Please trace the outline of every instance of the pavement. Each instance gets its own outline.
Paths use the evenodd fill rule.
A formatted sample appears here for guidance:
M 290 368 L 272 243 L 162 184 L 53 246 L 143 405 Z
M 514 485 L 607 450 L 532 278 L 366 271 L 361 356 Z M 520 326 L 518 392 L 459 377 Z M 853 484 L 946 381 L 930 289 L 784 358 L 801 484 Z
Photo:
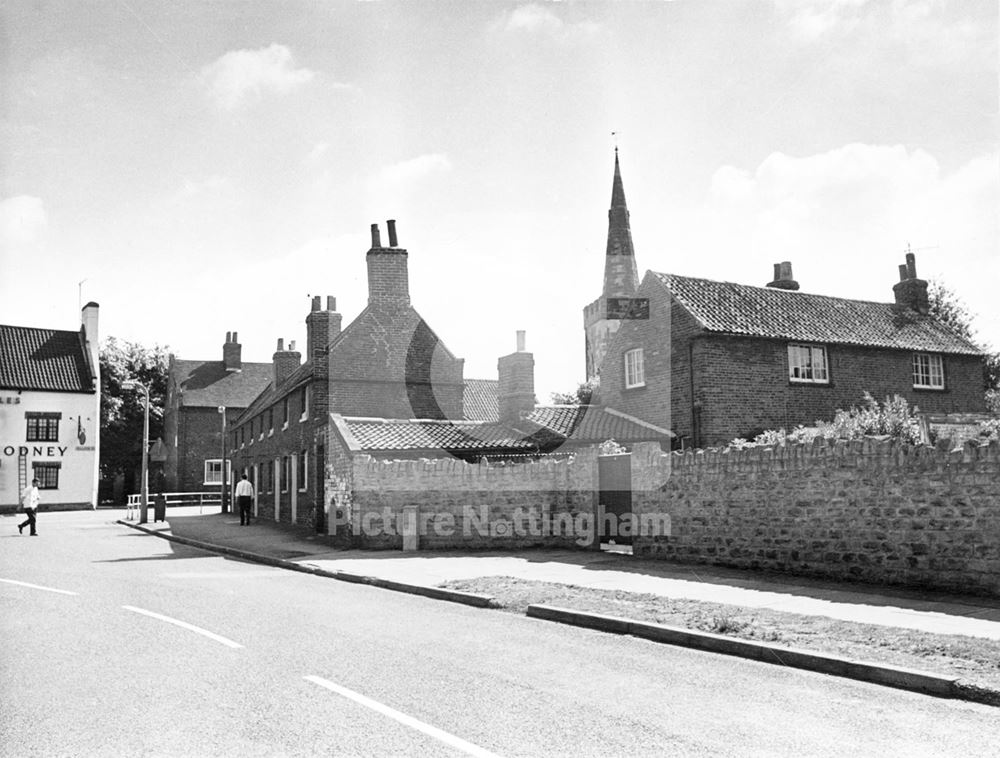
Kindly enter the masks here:
M 258 520 L 245 527 L 240 525 L 238 515 L 207 506 L 170 508 L 166 522 L 150 522 L 145 526 L 154 531 L 330 571 L 349 573 L 432 588 L 445 582 L 497 576 L 720 603 L 826 617 L 853 622 L 918 630 L 938 634 L 956 634 L 1000 640 L 1000 599 L 788 576 L 784 574 L 672 563 L 636 558 L 620 552 L 536 549 L 513 552 L 395 551 L 370 551 L 338 549 L 327 538 L 304 528 Z

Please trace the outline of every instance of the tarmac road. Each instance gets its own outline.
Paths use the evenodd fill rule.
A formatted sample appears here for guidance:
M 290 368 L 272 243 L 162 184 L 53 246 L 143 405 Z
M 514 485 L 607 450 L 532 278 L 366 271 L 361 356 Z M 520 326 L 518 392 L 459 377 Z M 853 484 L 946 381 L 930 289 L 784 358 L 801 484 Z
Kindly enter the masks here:
M 38 539 L 18 535 L 15 516 L 0 518 L 0 753 L 13 756 L 600 755 L 795 755 L 1000 755 L 1000 710 L 585 630 L 226 559 L 115 525 L 111 513 L 41 513 Z

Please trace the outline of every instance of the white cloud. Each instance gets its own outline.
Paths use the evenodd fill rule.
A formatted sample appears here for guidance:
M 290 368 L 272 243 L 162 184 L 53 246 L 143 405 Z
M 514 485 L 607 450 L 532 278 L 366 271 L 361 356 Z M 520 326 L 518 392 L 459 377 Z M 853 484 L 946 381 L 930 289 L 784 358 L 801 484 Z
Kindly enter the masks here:
M 0 249 L 11 251 L 31 246 L 39 242 L 47 226 L 47 217 L 42 199 L 27 195 L 19 195 L 0 201 Z
M 996 59 L 996 38 L 995 11 L 990 22 L 986 17 L 977 17 L 977 9 L 974 5 L 951 4 L 936 0 L 894 0 L 890 3 L 867 0 L 774 0 L 776 11 L 784 18 L 794 38 L 806 44 L 830 39 L 850 45 L 872 45 L 897 55 L 905 52 L 909 61 L 920 66 L 956 65 L 970 62 L 994 68 Z
M 311 81 L 316 74 L 308 68 L 295 68 L 291 51 L 284 45 L 272 44 L 268 47 L 257 50 L 242 50 L 230 51 L 202 69 L 199 77 L 213 101 L 223 109 L 232 110 L 247 103 L 259 102 L 266 93 L 285 94 Z
M 385 167 L 372 179 L 371 186 L 372 190 L 386 189 L 390 190 L 409 189 L 414 185 L 425 178 L 436 173 L 446 172 L 450 170 L 452 166 L 446 155 L 435 153 L 420 156 Z
M 504 17 L 503 28 L 509 32 L 522 32 L 534 34 L 545 34 L 556 39 L 565 40 L 575 36 L 592 34 L 599 28 L 598 24 L 590 21 L 582 21 L 571 23 L 564 22 L 551 8 L 535 3 L 530 3 L 516 8 Z
M 179 200 L 209 196 L 218 196 L 230 193 L 233 189 L 232 181 L 227 177 L 219 175 L 212 175 L 199 179 L 186 179 L 181 188 L 174 197 Z
M 318 142 L 309 152 L 306 157 L 306 161 L 310 163 L 315 163 L 321 160 L 328 151 L 330 146 L 329 142 Z

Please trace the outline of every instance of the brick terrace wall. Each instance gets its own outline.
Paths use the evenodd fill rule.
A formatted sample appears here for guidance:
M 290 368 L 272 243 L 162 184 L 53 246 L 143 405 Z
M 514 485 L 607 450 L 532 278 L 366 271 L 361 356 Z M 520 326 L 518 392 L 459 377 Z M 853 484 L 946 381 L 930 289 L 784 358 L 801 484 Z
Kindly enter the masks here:
M 279 398 L 274 405 L 274 431 L 270 435 L 265 431 L 262 441 L 257 434 L 252 444 L 245 443 L 243 447 L 232 452 L 232 474 L 238 482 L 242 471 L 247 470 L 252 482 L 252 468 L 255 464 L 262 468 L 267 465 L 274 472 L 275 461 L 285 456 L 300 456 L 304 450 L 308 459 L 305 484 L 296 481 L 296 514 L 295 523 L 315 527 L 323 505 L 324 494 L 317 491 L 317 442 L 322 443 L 327 423 L 327 415 L 324 409 L 317 407 L 315 388 L 326 388 L 326 381 L 314 381 L 310 386 L 310 403 L 309 414 L 304 421 L 300 420 L 302 412 L 302 392 L 298 388 L 289 395 L 289 419 L 287 428 L 282 429 L 281 412 L 283 399 Z M 279 502 L 277 521 L 281 523 L 292 523 L 292 491 L 276 492 L 273 484 L 270 489 L 258 488 L 257 497 L 258 519 L 275 520 L 275 502 Z
M 509 549 L 536 546 L 580 547 L 574 534 L 548 532 L 565 517 L 581 524 L 595 513 L 597 482 L 596 448 L 586 448 L 570 458 L 543 459 L 531 462 L 470 464 L 454 458 L 384 461 L 361 454 L 351 455 L 333 441 L 328 445 L 327 491 L 331 504 L 331 531 L 333 531 L 333 511 L 339 507 L 348 526 L 336 533 L 354 546 L 379 549 L 402 549 L 404 539 L 396 528 L 403 517 L 414 516 L 428 525 L 419 538 L 419 549 L 479 548 L 488 549 Z M 435 533 L 433 517 L 451 519 L 451 534 Z M 526 517 L 519 535 L 513 522 L 519 508 Z M 393 527 L 390 534 L 383 528 L 386 515 Z
M 219 460 L 222 456 L 222 418 L 215 407 L 209 408 L 186 406 L 180 408 L 177 415 L 177 429 L 176 486 L 174 491 L 191 492 L 218 490 L 218 485 L 205 485 L 204 480 L 204 465 L 206 460 L 212 459 Z M 227 418 L 231 419 L 238 415 L 240 409 L 227 410 Z
M 797 425 L 832 419 L 836 411 L 861 404 L 866 390 L 879 400 L 896 393 L 924 412 L 939 413 L 985 411 L 981 362 L 977 356 L 944 355 L 946 379 L 944 390 L 919 390 L 912 387 L 912 352 L 826 344 L 830 375 L 830 384 L 799 384 L 788 381 L 787 341 L 714 336 L 695 340 L 695 395 L 702 405 L 702 446 L 725 444 L 737 437 L 755 434 L 767 429 L 791 428 Z
M 633 508 L 638 514 L 667 513 L 672 521 L 669 536 L 635 536 L 634 553 L 643 557 L 795 573 L 888 584 L 901 584 L 1000 596 L 1000 445 L 971 443 L 958 450 L 906 446 L 878 440 L 831 444 L 821 440 L 818 444 L 738 451 L 700 451 L 662 455 L 644 443 L 633 451 Z

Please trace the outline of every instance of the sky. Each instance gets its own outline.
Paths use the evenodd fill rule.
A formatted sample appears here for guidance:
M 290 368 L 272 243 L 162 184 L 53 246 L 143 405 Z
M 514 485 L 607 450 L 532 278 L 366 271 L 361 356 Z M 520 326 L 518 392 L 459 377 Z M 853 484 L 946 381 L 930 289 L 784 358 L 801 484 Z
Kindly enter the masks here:
M 80 304 L 99 302 L 101 336 L 160 345 L 184 359 L 221 359 L 226 332 L 238 331 L 244 361 L 269 362 L 279 337 L 303 347 L 311 295 L 334 295 L 346 326 L 365 306 L 369 224 L 396 218 L 400 245 L 408 250 L 412 303 L 453 353 L 465 359 L 465 377 L 496 378 L 496 358 L 515 350 L 515 330 L 526 330 L 540 401 L 585 379 L 583 308 L 601 293 L 614 158 L 617 143 L 638 268 L 762 286 L 772 279 L 773 263 L 790 260 L 803 291 L 889 303 L 907 248 L 915 253 L 920 277 L 942 279 L 976 315 L 980 342 L 1000 350 L 1000 136 L 996 0 L 701 0 L 547 3 L 290 0 L 271 2 L 162 2 L 158 0 L 7 0 L 0 10 L 0 324 L 78 329 Z

